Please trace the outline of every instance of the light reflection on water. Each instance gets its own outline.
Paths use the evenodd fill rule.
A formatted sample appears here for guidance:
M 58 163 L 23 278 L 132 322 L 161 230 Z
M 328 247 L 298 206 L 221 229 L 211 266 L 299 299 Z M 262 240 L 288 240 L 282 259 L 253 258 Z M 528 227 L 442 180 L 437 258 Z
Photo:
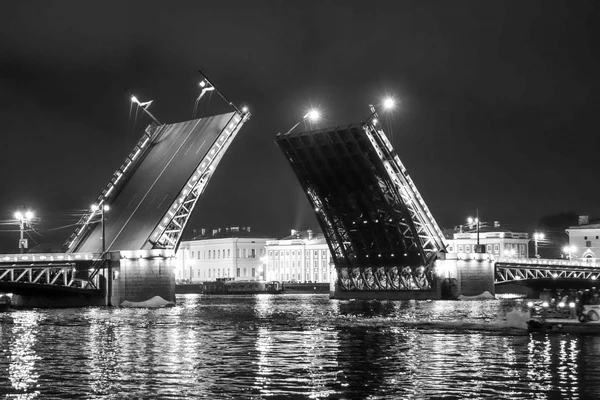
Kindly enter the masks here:
M 522 307 L 520 300 L 459 302 L 397 301 L 333 301 L 322 295 L 269 295 L 220 297 L 187 295 L 178 297 L 177 307 L 159 310 L 94 308 L 0 312 L 0 393 L 9 398 L 287 398 L 427 398 L 431 397 L 509 399 L 600 399 L 600 336 L 528 334 L 524 329 L 510 326 L 505 317 L 509 309 Z

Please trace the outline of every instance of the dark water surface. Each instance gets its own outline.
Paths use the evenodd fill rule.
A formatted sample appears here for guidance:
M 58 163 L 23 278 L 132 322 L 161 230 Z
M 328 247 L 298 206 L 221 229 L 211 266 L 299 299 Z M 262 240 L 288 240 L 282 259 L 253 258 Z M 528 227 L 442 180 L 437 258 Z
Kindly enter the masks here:
M 94 308 L 12 311 L 0 313 L 0 398 L 15 399 L 83 398 L 87 399 L 166 398 L 272 398 L 425 399 L 432 398 L 515 399 L 600 399 L 600 336 L 527 334 L 523 324 L 522 303 L 518 300 L 457 302 L 397 301 L 334 301 L 323 295 L 267 295 L 230 297 L 183 295 L 177 297 L 177 306 L 169 309 L 122 309 Z

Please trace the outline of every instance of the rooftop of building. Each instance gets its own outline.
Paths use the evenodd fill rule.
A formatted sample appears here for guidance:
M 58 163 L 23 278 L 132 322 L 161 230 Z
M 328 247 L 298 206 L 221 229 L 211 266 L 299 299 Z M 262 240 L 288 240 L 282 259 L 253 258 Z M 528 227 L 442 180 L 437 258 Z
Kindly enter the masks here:
M 590 219 L 588 215 L 580 215 L 579 218 L 578 225 L 571 226 L 570 225 L 568 229 L 600 229 L 600 218 L 596 218 Z
M 192 229 L 191 236 L 184 239 L 184 241 L 217 239 L 232 238 L 250 238 L 269 239 L 273 239 L 273 235 L 266 235 L 262 233 L 252 231 L 251 227 L 225 227 L 227 228 L 204 229 Z
M 281 241 L 287 241 L 296 240 L 309 241 L 312 243 L 321 243 L 321 242 L 325 243 L 326 241 L 325 237 L 323 233 L 317 230 L 308 229 L 303 231 L 302 230 L 292 229 L 289 235 L 276 240 Z

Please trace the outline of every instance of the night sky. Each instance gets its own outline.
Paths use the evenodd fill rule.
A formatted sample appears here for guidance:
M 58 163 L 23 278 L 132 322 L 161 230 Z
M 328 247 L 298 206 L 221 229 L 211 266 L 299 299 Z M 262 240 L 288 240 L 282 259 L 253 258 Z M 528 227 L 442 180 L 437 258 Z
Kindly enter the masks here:
M 17 252 L 17 226 L 9 223 L 16 208 L 28 205 L 41 218 L 32 237 L 38 242 L 64 241 L 74 228 L 56 229 L 76 222 L 81 212 L 93 202 L 136 143 L 149 118 L 130 114 L 130 94 L 155 101 L 150 110 L 164 123 L 191 119 L 201 68 L 232 102 L 249 106 L 253 115 L 230 147 L 198 205 L 188 228 L 242 226 L 273 236 L 289 235 L 289 229 L 318 227 L 307 200 L 273 138 L 280 131 L 288 130 L 312 106 L 318 106 L 324 115 L 321 127 L 356 122 L 368 115 L 368 105 L 391 93 L 401 104 L 390 118 L 395 148 L 441 227 L 449 227 L 461 223 L 478 208 L 483 221 L 499 220 L 505 225 L 533 228 L 540 217 L 566 210 L 600 217 L 600 168 L 597 159 L 600 112 L 600 11 L 593 1 L 327 1 L 220 1 L 161 2 L 3 1 L 0 7 L 0 223 L 0 251 Z M 215 95 L 201 104 L 198 116 L 227 111 L 228 106 Z

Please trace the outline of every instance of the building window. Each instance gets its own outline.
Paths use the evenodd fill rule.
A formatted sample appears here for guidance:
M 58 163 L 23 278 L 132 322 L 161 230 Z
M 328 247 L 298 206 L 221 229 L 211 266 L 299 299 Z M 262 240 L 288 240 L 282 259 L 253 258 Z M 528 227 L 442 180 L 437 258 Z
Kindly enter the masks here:
M 495 244 L 494 247 L 494 252 L 497 253 L 499 252 L 499 244 Z
M 191 257 L 193 260 L 194 256 L 194 251 L 192 251 L 191 253 Z
M 252 268 L 251 271 L 251 272 L 252 275 L 250 276 L 254 277 L 255 275 L 255 268 Z
M 236 277 L 238 277 L 239 279 L 240 275 L 240 268 L 237 268 L 236 271 Z
M 492 253 L 492 245 L 490 245 L 488 244 L 486 248 L 487 249 L 487 253 Z
M 458 247 L 458 252 L 463 252 L 463 247 L 464 246 L 460 245 Z
M 269 254 L 270 257 L 274 256 L 273 255 L 273 251 L 270 251 Z
M 227 252 L 227 257 L 230 258 L 230 249 L 228 249 Z
M 217 257 L 217 258 L 221 258 L 221 250 L 218 250 Z
M 243 258 L 247 258 L 247 249 L 243 249 Z
M 591 241 L 586 241 L 586 247 L 591 247 Z
M 216 252 L 214 249 L 212 252 L 213 254 L 212 255 L 213 259 L 216 258 Z
M 255 258 L 256 254 L 255 253 L 255 249 L 251 249 L 251 256 L 249 257 L 254 258 Z
M 469 253 L 471 249 L 470 246 L 471 245 L 465 245 L 464 251 L 467 253 Z
M 587 240 L 587 236 L 584 236 L 584 240 Z

